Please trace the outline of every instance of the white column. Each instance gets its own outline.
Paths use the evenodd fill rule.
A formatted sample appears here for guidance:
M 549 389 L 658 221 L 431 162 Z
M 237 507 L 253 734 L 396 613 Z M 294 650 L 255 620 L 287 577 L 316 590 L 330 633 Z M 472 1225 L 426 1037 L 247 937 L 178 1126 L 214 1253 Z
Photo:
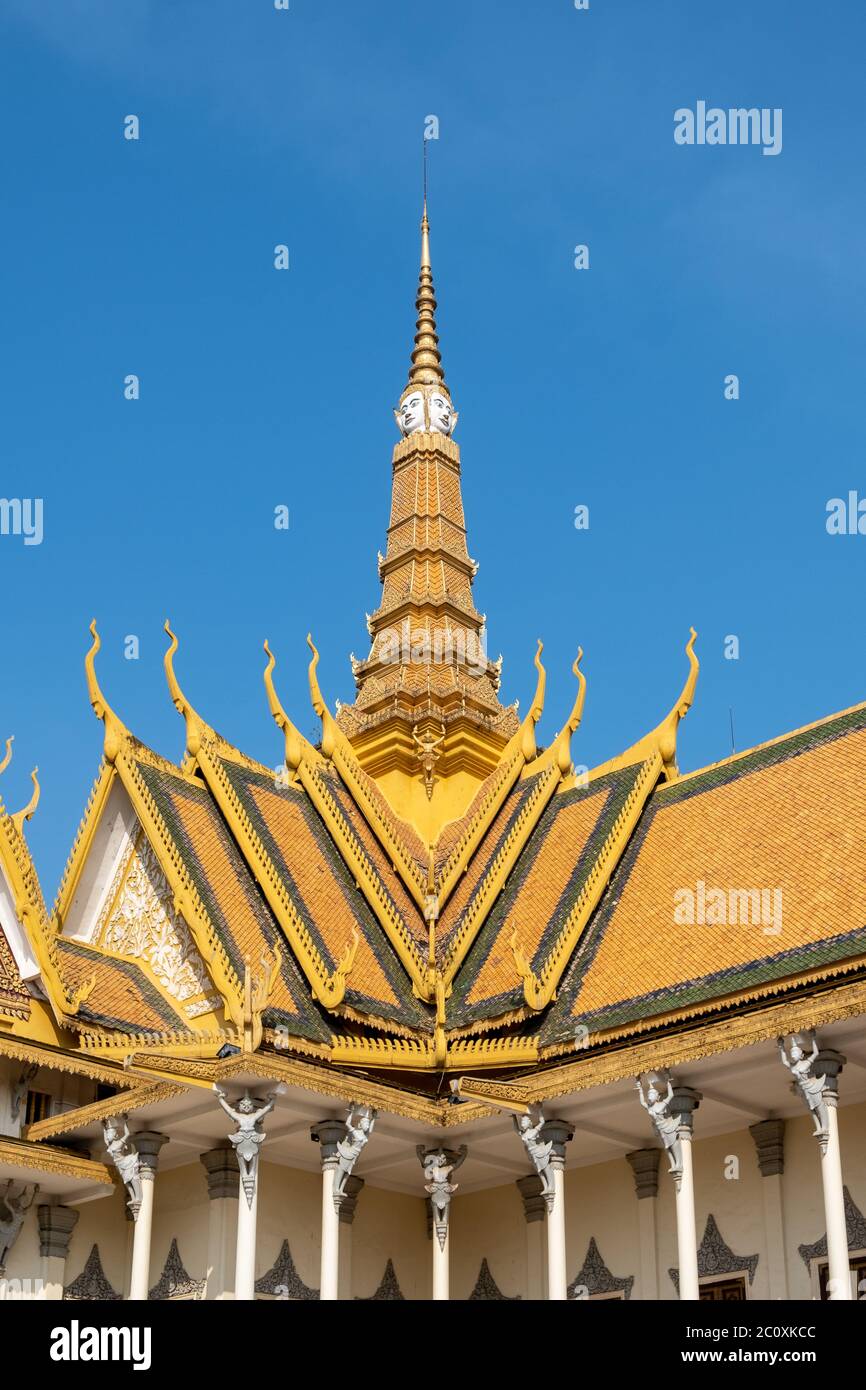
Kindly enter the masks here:
M 80 1216 L 78 1210 L 67 1206 L 44 1204 L 37 1207 L 40 1261 L 40 1277 L 42 1284 L 41 1299 L 54 1301 L 63 1299 L 66 1263 L 71 1236 Z
M 322 1170 L 320 1295 L 320 1301 L 337 1301 L 339 1296 L 339 1260 L 340 1250 L 338 1205 L 335 1201 L 334 1185 L 338 1163 L 337 1145 L 347 1137 L 346 1123 L 333 1119 L 326 1119 L 311 1127 L 311 1138 L 320 1145 Z
M 837 1301 L 851 1301 L 852 1297 L 840 1149 L 837 1112 L 835 1103 L 827 1107 L 827 1145 L 822 1147 L 821 1168 L 828 1252 L 828 1275 L 831 1300 Z
M 273 1108 L 282 1087 L 263 1098 L 253 1097 L 249 1089 L 232 1105 L 224 1088 L 215 1083 L 214 1087 L 220 1107 L 238 1127 L 229 1137 L 237 1157 L 239 1170 L 234 1293 L 235 1301 L 253 1301 L 255 1297 L 257 1210 L 260 1168 L 260 1152 L 265 1139 L 263 1121 Z
M 339 1217 L 339 1283 L 338 1296 L 340 1301 L 353 1301 L 352 1269 L 352 1255 L 353 1225 L 359 1196 L 364 1185 L 364 1180 L 351 1174 L 345 1180 L 343 1199 L 340 1204 Z
M 167 1142 L 167 1136 L 151 1131 L 140 1131 L 131 1136 L 139 1161 L 139 1175 L 141 1187 L 141 1201 L 137 1211 L 133 1208 L 134 1230 L 129 1295 L 129 1301 L 147 1301 L 150 1285 L 150 1262 L 154 1192 L 160 1148 Z
M 694 1199 L 691 1129 L 682 1125 L 680 1134 L 681 1148 L 681 1171 L 678 1181 L 675 1176 L 678 1261 L 679 1269 L 679 1296 L 682 1301 L 697 1301 L 699 1297 L 699 1277 L 697 1257 L 697 1242 Z
M 553 1200 L 547 1214 L 548 1301 L 567 1301 L 567 1271 L 565 1205 L 565 1146 L 573 1136 L 573 1127 L 565 1121 L 552 1119 L 545 1122 L 540 1135 L 544 1142 L 552 1141 L 553 1145 L 550 1162 L 553 1184 Z
M 646 1148 L 627 1153 L 626 1158 L 630 1165 L 634 1176 L 638 1209 L 640 1268 L 640 1298 L 645 1301 L 656 1301 L 659 1295 L 658 1286 L 656 1207 L 660 1150 L 656 1148 Z
M 248 1181 L 245 1189 L 242 1178 L 239 1185 L 234 1290 L 235 1301 L 255 1301 L 255 1280 L 258 1190 L 258 1172 L 251 1186 Z
M 851 1301 L 852 1296 L 837 1111 L 838 1079 L 846 1059 L 840 1052 L 827 1048 L 821 1048 L 813 1031 L 808 1031 L 779 1039 L 781 1059 L 791 1072 L 793 1085 L 810 1110 L 821 1155 L 821 1175 L 827 1239 L 829 1296 L 832 1301 Z
M 543 1195 L 543 1184 L 540 1176 L 534 1172 L 516 1181 L 523 1205 L 526 1228 L 526 1296 L 528 1300 L 539 1301 L 545 1299 L 545 1248 L 544 1241 L 546 1208 Z
M 239 1193 L 239 1167 L 237 1157 L 227 1140 L 223 1145 L 199 1155 L 206 1172 L 208 1188 L 208 1249 L 205 1299 L 209 1301 L 222 1301 L 233 1298 L 237 1245 L 237 1228 Z
M 702 1095 L 691 1087 L 677 1084 L 667 1070 L 643 1072 L 637 1083 L 640 1098 L 664 1147 L 675 1186 L 678 1262 L 679 1298 L 683 1301 L 699 1300 L 699 1280 L 692 1157 L 692 1131 L 694 1114 Z
M 434 1301 L 447 1301 L 450 1297 L 450 1221 L 451 1199 L 458 1186 L 450 1181 L 451 1175 L 465 1160 L 468 1151 L 464 1144 L 457 1151 L 437 1145 L 429 1148 L 418 1144 L 416 1151 L 424 1173 L 426 1190 L 430 1200 L 432 1247 L 432 1280 Z
M 762 1176 L 762 1198 L 767 1261 L 769 1296 L 772 1301 L 788 1301 L 788 1291 L 782 1192 L 782 1174 L 784 1170 L 784 1120 L 771 1119 L 759 1122 L 749 1127 L 756 1147 L 759 1169 Z
M 432 1243 L 433 1254 L 432 1277 L 433 1289 L 432 1296 L 434 1301 L 449 1301 L 450 1297 L 450 1222 L 444 1233 L 444 1239 L 440 1239 L 434 1228 Z

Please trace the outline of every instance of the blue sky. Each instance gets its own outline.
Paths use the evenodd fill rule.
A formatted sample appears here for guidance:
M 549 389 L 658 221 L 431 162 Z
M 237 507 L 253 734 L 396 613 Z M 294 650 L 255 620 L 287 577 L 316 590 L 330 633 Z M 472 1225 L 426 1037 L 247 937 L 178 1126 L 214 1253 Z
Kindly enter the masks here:
M 265 0 L 5 0 L 1 21 L 4 191 L 0 496 L 44 499 L 43 544 L 0 536 L 4 606 L 0 734 L 15 733 L 16 757 L 1 786 L 10 810 L 28 799 L 30 766 L 39 763 L 44 799 L 28 835 L 50 899 L 99 763 L 102 733 L 88 705 L 82 665 L 93 615 L 105 641 L 99 671 L 109 701 L 141 739 L 177 759 L 184 733 L 164 687 L 162 622 L 168 614 L 182 639 L 177 668 L 189 698 L 226 737 L 273 766 L 283 751 L 262 693 L 263 637 L 275 647 L 283 703 L 311 733 L 304 633 L 314 631 L 328 698 L 352 698 L 348 651 L 366 652 L 363 613 L 377 605 L 376 549 L 385 546 L 394 404 L 406 378 L 417 273 L 421 139 L 426 115 L 438 115 L 441 137 L 429 146 L 433 257 L 445 367 L 457 408 L 477 602 L 488 615 L 491 655 L 505 654 L 503 698 L 530 699 L 535 636 L 543 636 L 550 681 L 542 737 L 552 735 L 572 701 L 571 661 L 580 642 L 590 689 L 574 756 L 589 766 L 619 752 L 665 714 L 681 687 L 689 623 L 697 626 L 702 669 L 695 706 L 680 733 L 680 765 L 694 768 L 730 753 L 729 707 L 740 749 L 866 698 L 861 610 L 866 538 L 827 536 L 826 501 L 865 488 L 863 386 L 866 352 L 862 66 L 866 21 L 862 6 L 738 0 L 720 6 L 593 0 L 585 13 L 566 0 L 442 0 L 434 8 L 382 0 L 293 0 L 287 13 Z M 772 159 L 754 147 L 677 147 L 672 113 L 697 104 L 783 108 L 783 152 Z M 274 244 L 290 246 L 291 270 L 273 270 Z M 126 374 L 141 376 L 141 400 L 123 400 Z M 575 244 L 590 245 L 590 270 L 573 269 Z M 723 399 L 726 374 L 740 376 L 740 400 Z M 277 504 L 291 508 L 288 533 L 272 527 Z M 142 122 L 139 142 L 122 138 L 128 113 Z M 573 528 L 575 505 L 590 506 L 590 530 Z M 740 660 L 724 660 L 725 635 L 740 637 Z M 140 660 L 124 660 L 126 635 L 140 637 Z

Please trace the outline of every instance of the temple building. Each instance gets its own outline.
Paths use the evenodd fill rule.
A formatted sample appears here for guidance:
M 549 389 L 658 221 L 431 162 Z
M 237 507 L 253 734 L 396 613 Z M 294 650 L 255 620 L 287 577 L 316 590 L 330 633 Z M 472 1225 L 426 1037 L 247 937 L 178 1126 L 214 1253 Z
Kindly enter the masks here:
M 257 762 L 207 723 L 206 692 L 187 691 L 178 639 L 166 622 L 165 676 L 186 737 L 177 763 L 138 740 L 100 682 L 96 623 L 85 658 L 86 688 L 102 734 L 102 757 L 52 909 L 47 906 L 25 837 L 39 792 L 21 812 L 0 811 L 0 1296 L 77 1300 L 855 1299 L 866 1293 L 866 879 L 863 872 L 866 703 L 699 770 L 679 770 L 676 734 L 694 699 L 699 669 L 694 630 L 671 656 L 671 710 L 587 774 L 575 767 L 586 684 L 577 652 L 572 706 L 559 711 L 560 732 L 546 748 L 535 737 L 546 694 L 540 643 L 525 707 L 500 700 L 501 661 L 489 660 L 461 496 L 457 416 L 440 351 L 425 204 L 414 347 L 397 410 L 390 513 L 367 655 L 353 660 L 354 703 L 337 706 L 319 686 L 317 647 L 309 638 L 309 692 L 322 732 L 314 743 L 299 731 L 309 716 L 283 708 L 275 652 L 264 644 L 264 697 L 274 722 L 272 766 Z

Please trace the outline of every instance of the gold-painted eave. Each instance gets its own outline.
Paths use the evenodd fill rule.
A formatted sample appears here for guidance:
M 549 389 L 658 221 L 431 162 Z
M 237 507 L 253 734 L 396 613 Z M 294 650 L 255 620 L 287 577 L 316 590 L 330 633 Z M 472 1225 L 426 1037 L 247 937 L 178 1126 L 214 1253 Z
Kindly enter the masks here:
M 114 1185 L 112 1174 L 107 1166 L 92 1159 L 86 1159 L 68 1150 L 57 1149 L 35 1142 L 0 1136 L 0 1166 L 23 1167 L 45 1174 L 62 1176 L 99 1185 L 111 1189 Z

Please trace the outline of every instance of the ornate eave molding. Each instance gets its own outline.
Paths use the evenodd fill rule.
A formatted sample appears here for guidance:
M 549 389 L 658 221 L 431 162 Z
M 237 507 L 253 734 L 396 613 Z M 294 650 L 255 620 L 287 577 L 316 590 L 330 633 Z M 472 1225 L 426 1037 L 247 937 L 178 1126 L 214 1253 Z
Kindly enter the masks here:
M 94 1244 L 81 1274 L 65 1288 L 63 1298 L 68 1301 L 122 1301 L 122 1295 L 112 1287 L 103 1270 L 98 1244 Z
M 477 1279 L 468 1301 L 521 1301 L 521 1295 L 510 1296 L 503 1293 L 493 1277 L 486 1256 L 482 1261 Z
M 600 1253 L 596 1240 L 591 1237 L 583 1265 L 573 1281 L 568 1286 L 567 1295 L 570 1300 L 576 1300 L 578 1289 L 586 1288 L 588 1296 L 610 1293 L 622 1293 L 625 1300 L 630 1299 L 635 1276 L 619 1277 L 614 1276 L 605 1263 Z
M 852 1199 L 849 1189 L 846 1185 L 843 1189 L 848 1250 L 866 1249 L 866 1218 Z M 826 1233 L 812 1244 L 802 1244 L 798 1246 L 798 1251 L 807 1268 L 813 1259 L 827 1257 L 827 1239 Z
M 268 1272 L 255 1282 L 255 1293 L 293 1301 L 319 1301 L 319 1291 L 311 1288 L 305 1284 L 298 1274 L 291 1255 L 288 1239 L 284 1239 L 275 1263 Z
M 197 1301 L 202 1299 L 206 1283 L 205 1279 L 195 1280 L 189 1274 L 180 1257 L 177 1238 L 173 1237 L 160 1279 L 149 1291 L 148 1297 L 149 1301 L 167 1301 L 172 1299 Z
M 533 1086 L 535 1099 L 543 1100 L 634 1076 L 642 1071 L 677 1066 L 706 1057 L 776 1039 L 785 1034 L 816 1027 L 866 1013 L 866 980 L 858 980 L 848 985 L 831 984 L 820 991 L 747 1013 L 737 1013 L 679 1033 L 673 1030 L 677 1020 L 671 1020 L 662 1035 L 642 1042 L 627 1040 L 624 1046 L 617 1035 L 603 1035 L 599 1041 L 617 1041 L 619 1045 L 610 1052 L 585 1051 L 576 1060 L 540 1073 L 524 1083 Z M 646 1027 L 655 1029 L 667 1020 L 658 1018 L 647 1021 Z M 549 1052 L 565 1051 L 564 1046 Z
M 704 1278 L 747 1271 L 749 1285 L 753 1283 L 755 1273 L 759 1260 L 759 1255 L 741 1256 L 734 1253 L 721 1236 L 714 1217 L 711 1213 L 707 1219 L 704 1234 L 697 1253 L 699 1278 Z M 679 1294 L 679 1268 L 670 1268 L 668 1272 Z
M 68 1150 L 58 1150 L 32 1141 L 0 1137 L 0 1165 L 23 1167 L 39 1172 L 59 1175 L 111 1187 L 114 1183 L 110 1170 L 103 1163 L 81 1157 Z M 114 1110 L 118 1109 L 118 1098 L 114 1098 Z
M 374 1294 L 366 1298 L 356 1297 L 355 1301 L 405 1301 L 405 1296 L 402 1292 L 397 1278 L 392 1259 L 388 1258 L 381 1281 Z
M 156 1082 L 149 1085 L 145 1084 L 119 1096 L 114 1096 L 34 1123 L 27 1127 L 26 1134 L 27 1139 L 42 1141 L 117 1114 L 119 1108 L 125 1113 L 131 1113 L 144 1107 L 154 1105 L 180 1094 L 186 1088 L 166 1082 Z

